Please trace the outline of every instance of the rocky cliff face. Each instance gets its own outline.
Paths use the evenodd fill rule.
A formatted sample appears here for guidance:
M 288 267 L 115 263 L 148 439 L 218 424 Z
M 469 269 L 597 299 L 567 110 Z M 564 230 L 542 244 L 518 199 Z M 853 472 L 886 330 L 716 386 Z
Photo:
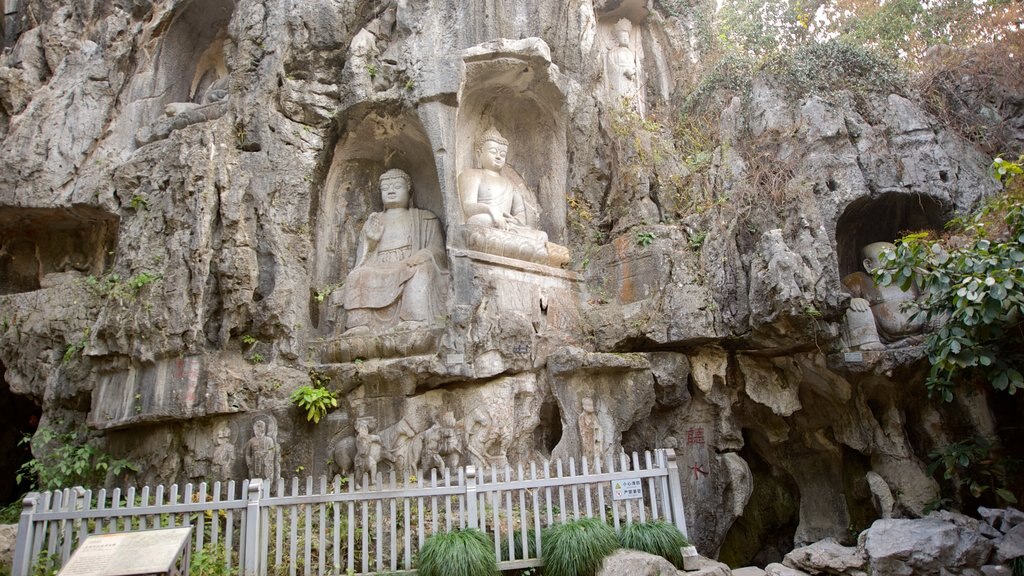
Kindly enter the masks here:
M 712 86 L 697 107 L 687 97 L 699 86 L 702 4 L 668 10 L 657 2 L 584 0 L 462 3 L 437 0 L 71 2 L 8 0 L 0 84 L 0 361 L 6 386 L 42 406 L 42 427 L 84 427 L 111 451 L 140 463 L 136 481 L 196 481 L 217 473 L 240 479 L 251 472 L 241 454 L 259 420 L 282 450 L 280 471 L 324 473 L 345 467 L 360 420 L 380 435 L 391 466 L 430 461 L 432 430 L 454 429 L 466 464 L 472 453 L 499 463 L 669 447 L 680 453 L 691 534 L 707 556 L 727 542 L 737 558 L 776 560 L 793 545 L 830 537 L 844 541 L 878 515 L 871 498 L 887 492 L 897 513 L 917 515 L 939 493 L 921 458 L 947 439 L 950 412 L 966 428 L 991 434 L 993 423 L 983 395 L 963 396 L 951 410 L 924 402 L 920 382 L 927 367 L 915 345 L 843 355 L 844 276 L 859 270 L 859 247 L 941 223 L 995 189 L 985 156 L 896 86 L 810 90 L 763 71 L 742 91 Z M 346 306 L 365 222 L 382 209 L 377 177 L 393 167 L 410 174 L 414 206 L 433 213 L 443 229 L 442 304 L 425 329 L 352 333 Z M 527 192 L 528 227 L 547 234 L 546 249 L 476 236 L 464 219 L 458 176 L 473 168 L 474 144 L 488 126 L 500 129 L 508 143 L 506 176 Z M 315 427 L 287 400 L 313 371 L 340 395 L 342 407 Z M 238 449 L 226 471 L 215 453 L 226 443 Z

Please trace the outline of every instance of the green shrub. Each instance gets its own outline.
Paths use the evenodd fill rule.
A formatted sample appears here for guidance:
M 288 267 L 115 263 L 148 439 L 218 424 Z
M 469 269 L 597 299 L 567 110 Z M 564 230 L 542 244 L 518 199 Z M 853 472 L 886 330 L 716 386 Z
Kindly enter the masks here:
M 329 410 L 338 407 L 338 401 L 336 395 L 330 389 L 305 385 L 295 391 L 290 398 L 292 402 L 302 410 L 306 412 L 307 421 L 318 423 L 326 414 Z
M 517 529 L 512 532 L 513 544 L 512 549 L 515 555 L 514 560 L 522 560 L 527 557 L 532 558 L 537 558 L 536 547 L 536 531 L 531 528 L 526 531 L 527 543 L 527 554 L 524 554 L 522 543 L 522 531 Z M 507 536 L 501 539 L 501 560 L 505 561 L 514 559 L 510 553 Z
M 498 576 L 499 572 L 492 544 L 486 534 L 477 529 L 467 529 L 431 535 L 425 542 L 419 553 L 417 564 L 417 575 L 422 576 Z
M 594 576 L 600 568 L 604 558 L 620 547 L 618 540 L 612 528 L 598 519 L 586 518 L 550 527 L 544 532 L 543 543 L 544 576 Z
M 683 566 L 683 559 L 680 547 L 689 546 L 689 542 L 676 526 L 665 521 L 657 521 L 631 524 L 622 528 L 619 539 L 623 547 L 641 551 L 660 556 L 668 560 L 680 570 Z

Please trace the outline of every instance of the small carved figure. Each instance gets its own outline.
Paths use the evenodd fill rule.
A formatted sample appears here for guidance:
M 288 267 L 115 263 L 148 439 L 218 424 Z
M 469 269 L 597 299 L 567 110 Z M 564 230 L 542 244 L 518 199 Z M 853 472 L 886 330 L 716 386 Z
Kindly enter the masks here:
M 379 179 L 385 212 L 371 214 L 364 225 L 360 237 L 355 266 L 345 281 L 344 307 L 347 311 L 346 334 L 368 333 L 372 330 L 413 329 L 432 324 L 440 314 L 442 305 L 442 276 L 445 263 L 444 241 L 439 220 L 432 212 L 411 207 L 411 185 L 409 176 L 402 170 L 395 169 L 385 172 Z
M 280 449 L 275 439 L 267 434 L 267 423 L 261 419 L 253 422 L 253 430 L 254 436 L 247 444 L 245 450 L 245 460 L 250 478 L 260 478 L 274 480 L 280 478 Z
M 439 419 L 425 434 L 422 455 L 424 472 L 434 467 L 440 470 L 447 468 L 454 469 L 459 465 L 462 454 L 462 449 L 459 434 L 456 429 L 457 422 L 453 412 L 445 412 Z
M 407 419 L 403 418 L 392 430 L 392 437 L 390 451 L 390 458 L 398 475 L 404 478 L 413 473 L 419 455 L 416 440 L 416 432 Z
M 212 459 L 212 474 L 214 479 L 227 479 L 232 477 L 233 468 L 236 456 L 235 446 L 230 442 L 231 430 L 227 425 L 222 425 L 217 429 L 216 436 L 216 445 L 213 452 Z
M 628 19 L 622 18 L 614 25 L 614 35 L 617 46 L 609 50 L 607 57 L 607 80 L 609 90 L 614 99 L 623 98 L 634 104 L 638 94 L 637 84 L 637 68 L 635 55 L 630 40 L 632 25 Z
M 478 408 L 469 419 L 467 434 L 467 450 L 475 464 L 482 466 L 493 465 L 502 467 L 507 461 L 504 442 L 500 429 L 494 425 L 492 418 L 485 408 Z
M 375 418 L 359 418 L 356 423 L 356 448 L 355 467 L 356 477 L 360 482 L 365 474 L 369 475 L 370 484 L 376 483 L 378 465 L 382 459 L 383 447 L 380 436 L 369 431 L 376 426 Z
M 596 415 L 593 400 L 589 398 L 583 398 L 581 402 L 581 412 L 578 418 L 578 425 L 581 442 L 581 447 L 582 455 L 588 459 L 599 458 L 603 457 L 605 449 L 604 438 L 604 433 Z
M 500 173 L 505 164 L 509 142 L 492 126 L 482 134 L 475 147 L 476 159 L 481 168 L 464 170 L 458 177 L 458 188 L 467 224 L 473 224 L 507 231 L 543 242 L 547 240 L 547 234 L 528 225 L 526 204 L 521 190 L 508 178 Z
M 880 265 L 879 259 L 882 252 L 896 249 L 893 244 L 886 242 L 876 242 L 863 247 L 861 251 L 865 272 L 858 271 L 845 277 L 842 282 L 852 297 L 846 316 L 846 343 L 853 350 L 879 350 L 884 348 L 886 343 L 891 344 L 911 343 L 915 341 L 912 337 L 921 333 L 927 326 L 922 316 L 915 317 L 914 313 L 905 309 L 907 303 L 916 300 L 919 295 L 917 286 L 913 284 L 907 292 L 895 285 L 881 286 L 876 283 L 871 275 Z

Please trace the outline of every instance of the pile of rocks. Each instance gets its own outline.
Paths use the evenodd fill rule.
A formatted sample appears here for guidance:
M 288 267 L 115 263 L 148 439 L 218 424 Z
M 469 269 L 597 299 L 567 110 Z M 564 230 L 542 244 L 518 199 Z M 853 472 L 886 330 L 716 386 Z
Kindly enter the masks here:
M 1001 509 L 979 508 L 980 521 L 959 513 L 943 511 L 918 519 L 881 519 L 859 535 L 857 546 L 845 546 L 830 538 L 794 550 L 785 556 L 783 562 L 770 564 L 764 568 L 748 567 L 730 570 L 723 564 L 701 557 L 701 569 L 695 572 L 677 571 L 664 559 L 635 551 L 621 551 L 607 559 L 599 576 L 816 576 L 824 575 L 845 576 L 910 576 L 924 574 L 947 576 L 1012 576 L 1014 559 L 1024 559 L 1024 513 L 1013 508 Z
M 769 564 L 762 573 L 772 576 L 800 576 L 821 575 L 866 576 L 870 574 L 884 574 L 888 576 L 908 576 L 916 574 L 939 574 L 951 576 L 1011 576 L 1013 559 L 1024 558 L 1024 513 L 1013 508 L 1001 509 L 979 508 L 981 521 L 958 513 L 941 511 L 920 519 L 881 519 L 859 535 L 857 547 L 846 547 L 829 538 L 795 550 L 785 556 L 782 564 Z

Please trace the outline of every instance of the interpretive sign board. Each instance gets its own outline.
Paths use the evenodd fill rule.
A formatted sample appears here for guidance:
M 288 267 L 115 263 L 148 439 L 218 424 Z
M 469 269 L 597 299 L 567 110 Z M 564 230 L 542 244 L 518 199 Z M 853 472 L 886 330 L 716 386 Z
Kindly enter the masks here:
M 187 567 L 189 545 L 192 527 L 182 527 L 134 532 L 91 535 L 79 546 L 57 576 L 129 576 L 149 574 L 178 575 L 177 560 L 184 554 L 182 565 Z
M 641 479 L 626 479 L 622 480 L 615 480 L 611 481 L 612 492 L 613 500 L 617 500 L 638 499 L 643 498 L 643 492 Z

